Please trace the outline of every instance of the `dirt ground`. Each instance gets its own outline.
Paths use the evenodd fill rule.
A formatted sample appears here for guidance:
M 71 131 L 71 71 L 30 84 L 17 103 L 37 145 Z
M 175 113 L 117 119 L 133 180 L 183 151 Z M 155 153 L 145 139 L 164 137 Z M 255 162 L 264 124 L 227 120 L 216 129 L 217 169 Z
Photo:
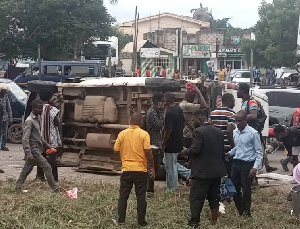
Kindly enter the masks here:
M 4 174 L 0 174 L 0 180 L 4 181 L 8 179 L 13 179 L 13 180 L 17 179 L 22 168 L 24 164 L 23 158 L 24 156 L 22 145 L 8 144 L 10 151 L 6 152 L 4 151 L 0 151 L 0 168 L 6 172 Z M 119 176 L 117 175 L 98 174 L 88 173 L 83 173 L 75 171 L 76 168 L 68 167 L 59 167 L 59 179 L 62 180 L 64 179 L 68 181 L 79 182 L 96 182 L 94 183 L 102 182 L 112 184 L 119 184 Z M 275 153 L 269 156 L 270 164 L 278 168 L 276 172 L 282 174 L 287 175 L 291 174 L 291 165 L 289 165 L 290 169 L 290 172 L 284 172 L 279 162 L 281 158 L 284 158 L 282 150 Z M 30 174 L 28 179 L 34 179 L 36 174 L 36 169 L 34 168 L 33 172 Z M 163 187 L 165 186 L 165 182 L 157 182 L 158 185 Z

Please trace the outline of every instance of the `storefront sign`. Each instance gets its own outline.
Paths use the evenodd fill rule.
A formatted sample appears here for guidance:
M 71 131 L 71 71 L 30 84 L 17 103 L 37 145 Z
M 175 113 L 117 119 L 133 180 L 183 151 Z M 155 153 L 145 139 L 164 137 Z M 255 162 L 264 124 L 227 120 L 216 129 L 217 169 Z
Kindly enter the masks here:
M 159 58 L 160 54 L 160 49 L 158 48 L 141 48 L 140 53 L 140 57 L 143 58 Z
M 227 53 L 218 53 L 217 56 L 219 58 L 226 58 L 227 57 Z
M 241 49 L 231 48 L 227 49 L 219 49 L 218 52 L 223 53 L 221 52 L 230 53 L 241 53 Z
M 133 53 L 125 52 L 123 52 L 122 55 L 123 59 L 132 59 L 133 57 Z
M 232 58 L 237 57 L 235 58 L 240 58 L 244 57 L 245 54 L 241 52 L 241 49 L 236 49 L 232 48 L 234 49 L 219 49 L 218 52 L 217 57 L 220 58 L 225 58 L 227 57 Z
M 186 58 L 211 58 L 211 46 L 207 45 L 183 45 L 183 57 Z

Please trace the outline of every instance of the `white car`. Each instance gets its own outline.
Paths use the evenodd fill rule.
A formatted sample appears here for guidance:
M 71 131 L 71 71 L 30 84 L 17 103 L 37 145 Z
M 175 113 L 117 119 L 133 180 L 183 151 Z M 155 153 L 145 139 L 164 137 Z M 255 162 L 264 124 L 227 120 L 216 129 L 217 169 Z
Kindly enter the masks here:
M 238 83 L 236 84 L 242 83 L 246 83 L 250 84 L 250 77 L 251 75 L 249 70 L 238 70 L 234 75 L 234 76 L 232 80 L 233 83 Z

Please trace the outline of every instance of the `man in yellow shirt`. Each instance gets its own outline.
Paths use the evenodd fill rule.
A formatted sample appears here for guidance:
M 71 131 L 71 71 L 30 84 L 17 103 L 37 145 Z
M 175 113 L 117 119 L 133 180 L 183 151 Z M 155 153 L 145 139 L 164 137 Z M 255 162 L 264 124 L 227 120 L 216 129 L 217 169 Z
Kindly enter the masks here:
M 225 81 L 225 72 L 224 68 L 220 68 L 220 69 L 217 73 L 218 77 L 218 81 Z
M 132 189 L 134 183 L 137 200 L 138 224 L 141 226 L 147 226 L 148 224 L 145 220 L 147 202 L 146 201 L 147 179 L 147 170 L 152 178 L 153 180 L 155 177 L 155 173 L 153 157 L 150 144 L 150 137 L 148 133 L 140 128 L 142 121 L 142 115 L 138 114 L 133 114 L 130 121 L 131 126 L 127 129 L 119 133 L 118 137 L 114 146 L 114 151 L 120 153 L 122 164 L 122 174 L 120 180 L 120 195 L 118 203 L 118 224 L 124 224 L 125 222 L 127 205 L 127 201 Z

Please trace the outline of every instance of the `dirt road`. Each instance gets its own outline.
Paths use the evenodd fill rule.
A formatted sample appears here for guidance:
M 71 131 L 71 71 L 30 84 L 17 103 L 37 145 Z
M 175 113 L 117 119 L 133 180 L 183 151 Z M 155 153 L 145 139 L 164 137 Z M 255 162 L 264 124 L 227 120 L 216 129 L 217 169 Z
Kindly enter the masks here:
M 24 156 L 22 145 L 8 144 L 10 151 L 8 152 L 0 151 L 0 166 L 5 172 L 4 174 L 0 174 L 0 180 L 13 179 L 17 179 L 20 172 L 24 164 L 23 158 Z M 102 182 L 114 184 L 119 184 L 119 176 L 105 175 L 89 173 L 85 173 L 77 172 L 72 167 L 67 167 L 61 168 L 60 166 L 59 171 L 59 179 L 61 180 L 66 179 L 67 181 L 84 182 Z M 291 174 L 292 169 L 291 165 L 289 165 L 291 171 L 289 172 L 284 172 L 279 162 L 281 158 L 284 158 L 282 151 L 279 151 L 269 156 L 270 164 L 278 168 L 279 170 L 275 172 L 287 175 Z M 30 175 L 28 179 L 34 179 L 36 174 L 35 169 Z M 159 185 L 164 186 L 164 182 L 158 182 Z
M 6 172 L 4 174 L 0 174 L 0 180 L 13 179 L 17 179 L 24 164 L 23 160 L 24 156 L 22 145 L 8 144 L 10 151 L 6 152 L 4 151 L 0 151 L 0 168 Z M 107 183 L 116 184 L 119 182 L 119 176 L 106 175 L 102 175 L 89 173 L 82 173 L 74 171 L 75 168 L 67 167 L 58 167 L 59 176 L 59 180 L 67 179 L 67 181 L 84 182 L 103 182 Z M 36 168 L 34 168 L 33 172 L 29 175 L 28 179 L 34 179 L 36 175 Z

